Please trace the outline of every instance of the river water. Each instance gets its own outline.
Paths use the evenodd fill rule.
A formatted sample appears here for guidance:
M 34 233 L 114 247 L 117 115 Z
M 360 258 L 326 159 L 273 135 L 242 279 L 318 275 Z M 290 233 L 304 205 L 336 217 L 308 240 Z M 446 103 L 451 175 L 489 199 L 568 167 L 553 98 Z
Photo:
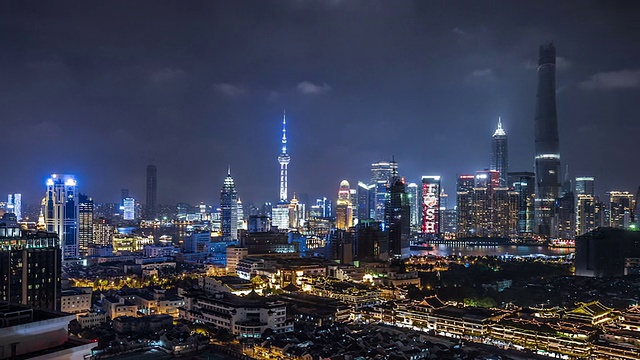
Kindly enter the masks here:
M 453 255 L 470 256 L 490 256 L 511 255 L 522 256 L 539 254 L 551 256 L 563 256 L 575 252 L 575 248 L 549 248 L 545 246 L 528 246 L 506 245 L 471 246 L 439 244 L 441 245 L 433 245 L 434 250 L 411 250 L 411 255 L 417 255 L 422 256 L 426 255 L 445 256 Z

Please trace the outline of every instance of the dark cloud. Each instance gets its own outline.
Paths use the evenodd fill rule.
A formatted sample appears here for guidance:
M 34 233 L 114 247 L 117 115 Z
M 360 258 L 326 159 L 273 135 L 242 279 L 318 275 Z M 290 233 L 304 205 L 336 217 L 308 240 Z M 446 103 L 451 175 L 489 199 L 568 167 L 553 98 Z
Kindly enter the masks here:
M 578 84 L 582 89 L 593 90 L 604 90 L 627 89 L 640 88 L 640 69 L 635 69 L 633 70 L 622 70 L 597 73 L 591 76 L 586 80 Z
M 120 188 L 130 188 L 132 196 L 145 200 L 145 167 L 152 159 L 158 167 L 159 203 L 216 203 L 229 164 L 244 203 L 274 201 L 278 195 L 278 153 L 282 111 L 287 110 L 290 160 L 290 191 L 334 198 L 340 180 L 368 180 L 370 163 L 396 156 L 403 176 L 416 183 L 422 175 L 441 174 L 447 189 L 454 189 L 455 175 L 488 167 L 490 142 L 499 115 L 509 135 L 511 169 L 532 170 L 537 51 L 540 45 L 554 40 L 558 51 L 557 68 L 558 108 L 562 158 L 577 175 L 594 174 L 600 194 L 613 187 L 631 191 L 638 186 L 640 171 L 613 159 L 627 159 L 640 130 L 631 120 L 639 117 L 638 96 L 639 30 L 634 16 L 640 9 L 634 2 L 560 2 L 378 1 L 210 1 L 162 2 L 141 0 L 98 2 L 37 1 L 8 3 L 0 8 L 0 122 L 4 136 L 0 144 L 5 170 L 0 193 L 23 192 L 25 203 L 37 203 L 44 192 L 43 179 L 52 172 L 77 173 L 82 190 L 98 201 L 117 201 Z

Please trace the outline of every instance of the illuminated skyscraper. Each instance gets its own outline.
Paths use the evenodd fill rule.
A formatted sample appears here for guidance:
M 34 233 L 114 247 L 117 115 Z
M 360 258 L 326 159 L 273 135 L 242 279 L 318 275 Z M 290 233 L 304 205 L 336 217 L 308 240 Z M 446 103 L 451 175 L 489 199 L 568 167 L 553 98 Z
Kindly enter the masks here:
M 367 219 L 374 219 L 375 199 L 375 185 L 373 184 L 369 185 L 362 182 L 358 182 L 358 186 L 357 191 L 358 202 L 357 215 L 359 222 L 361 222 Z
M 21 194 L 15 193 L 17 194 L 8 194 L 7 209 L 8 211 L 16 215 L 17 222 L 22 220 L 22 213 Z
M 43 211 L 45 224 L 47 232 L 54 232 L 58 234 L 62 250 L 63 258 L 76 258 L 79 256 L 78 237 L 78 204 L 77 183 L 74 176 L 70 175 L 53 174 L 46 182 L 47 190 L 43 204 L 44 206 Z
M 438 236 L 440 232 L 440 176 L 422 176 L 421 187 L 421 232 L 426 235 L 433 236 Z
M 336 206 L 336 228 L 339 229 L 346 230 L 353 226 L 352 208 L 350 192 L 350 185 L 347 180 L 343 180 L 340 184 Z
M 616 228 L 627 228 L 631 223 L 631 213 L 634 208 L 634 195 L 629 192 L 613 191 L 606 192 L 609 196 L 609 226 Z
M 131 221 L 135 220 L 136 201 L 135 199 L 131 197 L 126 197 L 128 198 L 123 199 L 123 206 L 122 208 L 123 220 Z
M 238 196 L 234 180 L 230 174 L 230 167 L 228 173 L 225 179 L 220 193 L 221 215 L 221 228 L 222 236 L 224 241 L 234 241 L 238 240 Z
M 588 176 L 581 177 L 575 177 L 575 194 L 578 195 L 582 194 L 587 195 L 595 196 L 594 187 L 595 180 L 594 177 Z
M 493 199 L 493 204 L 492 215 L 493 219 L 492 224 L 492 236 L 507 238 L 515 237 L 518 233 L 518 217 L 519 193 L 506 187 L 495 188 Z
M 78 194 L 79 208 L 78 230 L 79 248 L 79 252 L 81 256 L 86 256 L 88 247 L 88 245 L 94 243 L 93 222 L 94 206 L 92 198 L 89 197 L 84 194 Z
M 157 167 L 153 164 L 147 166 L 146 192 L 146 219 L 153 220 L 157 215 Z
M 555 92 L 556 52 L 553 43 L 540 46 L 538 62 L 538 82 L 535 118 L 535 171 L 536 175 L 535 206 L 535 224 L 537 233 L 544 236 L 550 236 L 552 232 L 551 226 L 554 216 L 555 202 L 558 197 L 560 161 L 558 128 L 557 121 Z
M 391 186 L 391 180 L 394 173 L 397 173 L 398 166 L 396 162 L 392 160 L 391 162 L 384 161 L 371 164 L 371 184 L 375 185 L 374 190 L 375 194 L 374 217 L 375 221 L 384 221 L 385 213 L 384 207 L 386 199 L 385 201 L 388 186 Z
M 458 175 L 456 189 L 457 199 L 456 203 L 457 217 L 457 232 L 456 236 L 459 238 L 463 238 L 471 236 L 473 223 L 472 216 L 473 190 L 474 186 L 475 176 L 467 174 L 465 175 Z
M 409 198 L 410 206 L 410 224 L 413 230 L 417 231 L 420 225 L 421 203 L 422 197 L 421 199 L 420 189 L 416 183 L 409 183 L 407 186 L 407 193 Z
M 385 215 L 385 220 L 384 227 L 388 234 L 388 244 L 389 258 L 402 258 L 409 255 L 410 221 L 410 210 L 409 199 L 407 195 L 404 179 L 398 177 L 394 171 L 391 180 L 391 185 L 389 186 L 384 209 Z M 438 194 L 436 189 L 436 199 Z
M 576 236 L 580 236 L 595 229 L 596 227 L 596 202 L 594 196 L 589 194 L 577 194 L 576 213 Z
M 491 165 L 490 170 L 494 170 L 499 172 L 499 187 L 507 187 L 508 165 L 508 155 L 507 136 L 502 126 L 501 120 L 499 116 L 497 128 L 492 137 L 492 142 Z
M 0 301 L 33 306 L 39 308 L 59 310 L 60 306 L 59 300 L 61 288 L 61 276 L 62 268 L 61 253 L 58 235 L 50 232 L 22 230 L 14 214 L 4 214 L 0 220 Z
M 510 172 L 508 175 L 508 184 L 510 189 L 512 189 L 518 193 L 518 233 L 520 236 L 529 237 L 533 235 L 534 225 L 534 200 L 535 174 L 532 172 Z

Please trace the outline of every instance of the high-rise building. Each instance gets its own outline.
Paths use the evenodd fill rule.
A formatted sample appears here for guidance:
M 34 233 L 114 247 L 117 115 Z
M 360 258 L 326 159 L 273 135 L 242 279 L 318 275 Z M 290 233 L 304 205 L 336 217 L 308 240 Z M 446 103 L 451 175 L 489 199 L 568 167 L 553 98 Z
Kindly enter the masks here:
M 631 223 L 631 213 L 634 208 L 634 195 L 626 191 L 608 191 L 607 194 L 609 197 L 609 204 L 608 208 L 609 212 L 609 227 L 620 228 L 627 228 Z
M 492 142 L 491 163 L 490 170 L 494 170 L 499 172 L 499 187 L 507 187 L 508 167 L 508 157 L 507 136 L 502 126 L 501 119 L 499 116 L 497 128 L 492 137 Z
M 362 182 L 358 182 L 357 193 L 358 201 L 357 216 L 359 222 L 369 219 L 373 219 L 375 210 L 375 184 L 366 184 Z
M 282 230 L 288 229 L 290 225 L 289 216 L 288 185 L 288 165 L 290 162 L 290 156 L 287 151 L 286 120 L 286 114 L 283 114 L 281 145 L 281 151 L 278 157 L 278 162 L 280 166 L 279 197 L 279 201 L 272 210 L 272 225 Z
M 557 200 L 555 213 L 556 225 L 554 231 L 556 237 L 560 239 L 574 239 L 576 228 L 575 198 L 573 193 L 569 187 L 569 192 L 567 192 Z
M 383 161 L 371 164 L 371 182 L 374 186 L 375 197 L 374 214 L 374 219 L 377 221 L 384 221 L 385 213 L 384 207 L 386 199 L 387 189 L 391 184 L 393 174 L 397 174 L 398 163 L 392 160 L 391 162 Z
M 221 224 L 222 236 L 224 241 L 233 241 L 238 240 L 238 196 L 234 180 L 230 173 L 230 167 L 227 174 L 220 193 L 221 215 Z
M 5 214 L 0 221 L 0 300 L 12 303 L 18 303 L 46 309 L 59 310 L 59 304 L 62 264 L 60 244 L 58 234 L 50 232 L 22 230 L 18 224 L 14 214 Z
M 21 194 L 17 193 L 13 194 L 8 194 L 8 199 L 6 207 L 8 211 L 16 215 L 17 221 L 21 221 L 22 219 L 22 207 Z
M 355 228 L 354 243 L 355 247 L 354 252 L 354 259 L 361 261 L 388 260 L 388 238 L 382 230 L 382 223 L 367 218 L 366 220 L 360 221 Z
M 78 205 L 77 182 L 72 175 L 53 174 L 46 182 L 47 189 L 45 197 L 43 201 L 43 212 L 46 229 L 49 232 L 54 232 L 58 234 L 64 259 L 69 258 L 76 258 L 79 256 L 78 237 Z
M 578 195 L 582 194 L 587 195 L 595 196 L 595 188 L 594 184 L 595 182 L 595 178 L 590 176 L 584 176 L 580 177 L 575 177 L 575 194 Z
M 130 221 L 131 221 L 135 220 L 136 216 L 136 201 L 135 199 L 131 197 L 126 197 L 128 198 L 123 199 L 122 212 L 123 216 L 123 220 Z
M 439 236 L 440 232 L 440 176 L 422 176 L 421 187 L 421 230 L 422 234 L 435 237 Z
M 491 205 L 493 196 L 489 194 L 489 188 L 485 187 L 473 187 L 471 195 L 471 200 L 470 213 L 471 221 L 470 236 L 475 237 L 486 237 L 491 236 L 492 224 L 492 209 Z
M 492 232 L 492 236 L 507 238 L 518 236 L 518 217 L 519 193 L 506 187 L 495 188 L 493 197 Z
M 400 178 L 394 173 L 391 180 L 391 184 L 388 188 L 388 192 L 387 199 L 385 203 L 385 230 L 388 232 L 389 258 L 402 258 L 409 255 L 410 246 L 409 242 L 410 236 L 410 210 L 409 199 L 407 195 L 404 179 Z M 436 188 L 436 198 L 438 193 Z M 437 222 L 437 211 L 436 213 L 436 220 Z M 437 230 L 437 224 L 435 229 Z
M 79 204 L 78 207 L 78 236 L 79 252 L 81 256 L 86 256 L 87 252 L 88 246 L 94 242 L 93 224 L 94 206 L 92 198 L 91 198 L 84 194 L 79 194 L 78 199 Z
M 438 211 L 439 220 L 438 218 L 439 224 L 439 232 L 441 235 L 444 231 L 443 230 L 443 225 L 445 222 L 445 214 L 448 207 L 448 194 L 445 192 L 444 187 L 441 186 L 440 190 L 439 199 L 439 213 Z
M 343 180 L 340 184 L 336 206 L 336 228 L 339 229 L 346 230 L 353 226 L 352 206 L 351 202 L 350 191 L 350 185 L 347 180 Z
M 407 193 L 409 198 L 410 206 L 410 224 L 413 230 L 417 231 L 420 226 L 420 219 L 422 198 L 419 186 L 415 183 L 409 183 L 407 186 Z
M 577 194 L 576 213 L 576 236 L 580 236 L 593 230 L 597 227 L 596 224 L 596 210 L 595 199 L 593 195 L 587 194 Z
M 556 88 L 555 84 L 556 62 L 556 51 L 553 43 L 540 46 L 538 62 L 538 83 L 535 116 L 535 171 L 536 175 L 535 206 L 535 219 L 536 233 L 543 236 L 550 236 L 552 232 L 552 221 L 554 217 L 555 202 L 558 197 L 560 164 L 559 141 L 555 98 Z
M 457 219 L 457 231 L 456 236 L 459 238 L 463 238 L 471 236 L 471 230 L 473 225 L 472 216 L 472 208 L 473 192 L 475 176 L 466 174 L 468 175 L 458 175 L 456 189 L 457 199 L 456 203 Z
M 533 235 L 534 227 L 534 210 L 535 212 L 534 204 L 535 196 L 534 192 L 535 184 L 535 174 L 532 172 L 510 172 L 508 175 L 508 187 L 518 193 L 518 235 L 524 237 L 529 237 Z
M 155 164 L 151 164 L 147 166 L 146 191 L 146 214 L 145 218 L 151 220 L 156 218 L 157 214 L 157 168 Z

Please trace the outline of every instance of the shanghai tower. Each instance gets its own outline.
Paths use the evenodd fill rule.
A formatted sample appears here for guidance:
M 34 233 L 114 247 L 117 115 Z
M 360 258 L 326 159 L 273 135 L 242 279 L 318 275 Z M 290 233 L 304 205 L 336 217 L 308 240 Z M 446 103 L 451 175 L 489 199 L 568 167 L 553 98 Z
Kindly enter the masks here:
M 558 197 L 560 161 L 558 128 L 557 121 L 555 91 L 556 53 L 554 45 L 550 44 L 540 46 L 538 62 L 538 83 L 535 116 L 535 174 L 536 178 L 535 199 L 535 210 L 536 232 L 540 235 L 549 237 L 552 232 L 552 225 L 555 207 L 555 202 Z

